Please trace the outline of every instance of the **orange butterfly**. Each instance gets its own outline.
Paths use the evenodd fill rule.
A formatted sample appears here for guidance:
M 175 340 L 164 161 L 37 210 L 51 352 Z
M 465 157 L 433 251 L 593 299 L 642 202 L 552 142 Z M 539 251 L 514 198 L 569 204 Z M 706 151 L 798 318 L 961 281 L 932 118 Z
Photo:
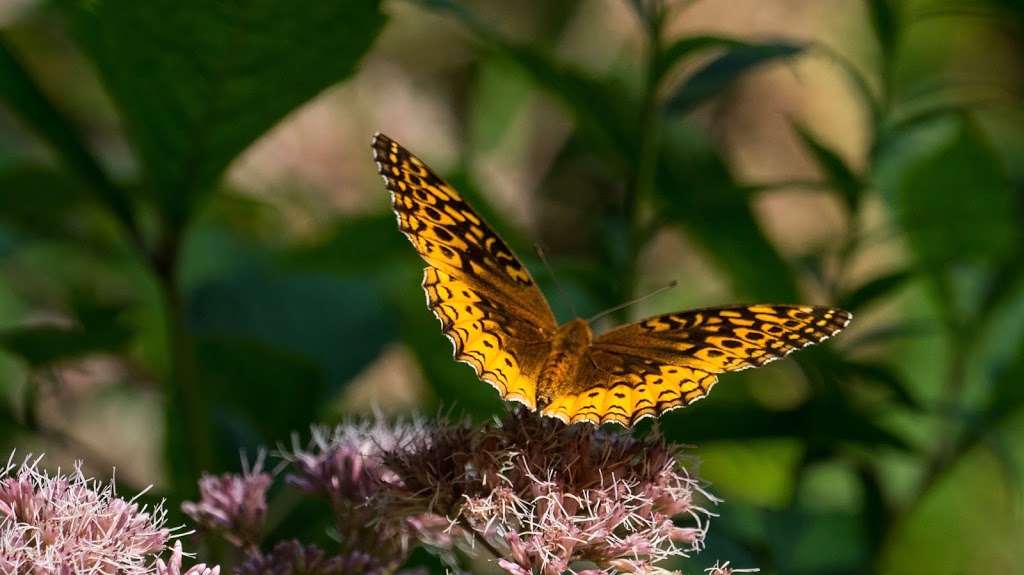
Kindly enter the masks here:
M 377 133 L 373 142 L 374 157 L 391 195 L 399 226 L 427 264 L 423 282 L 429 306 L 453 345 L 455 358 L 472 366 L 479 377 L 497 389 L 503 399 L 520 403 L 566 422 L 615 422 L 629 427 L 641 419 L 688 405 L 705 396 L 717 381 L 717 374 L 762 366 L 800 348 L 826 340 L 843 329 L 853 317 L 848 312 L 830 307 L 766 304 L 702 309 L 651 317 L 595 337 L 586 320 L 577 318 L 559 326 L 544 296 L 518 258 L 459 194 L 416 157 L 386 136 Z

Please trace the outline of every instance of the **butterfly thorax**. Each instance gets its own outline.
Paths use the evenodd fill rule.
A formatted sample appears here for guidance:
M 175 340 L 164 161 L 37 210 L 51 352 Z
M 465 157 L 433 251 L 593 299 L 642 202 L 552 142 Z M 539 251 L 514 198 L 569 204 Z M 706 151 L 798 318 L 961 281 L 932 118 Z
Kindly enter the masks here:
M 537 381 L 537 392 L 538 408 L 542 408 L 548 404 L 552 398 L 570 389 L 586 350 L 591 344 L 593 335 L 588 323 L 579 317 L 560 326 L 552 339 L 550 351 L 542 365 Z

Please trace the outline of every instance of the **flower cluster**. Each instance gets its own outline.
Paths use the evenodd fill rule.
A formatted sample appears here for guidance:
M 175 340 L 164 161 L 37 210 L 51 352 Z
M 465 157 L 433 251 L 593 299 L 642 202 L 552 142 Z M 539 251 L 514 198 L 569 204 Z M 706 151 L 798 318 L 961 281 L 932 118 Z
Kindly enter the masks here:
M 240 474 L 226 474 L 215 476 L 205 474 L 199 481 L 200 502 L 185 502 L 182 506 L 182 510 L 204 529 L 218 532 L 234 545 L 254 550 L 258 546 L 264 527 L 267 508 L 266 494 L 273 480 L 269 474 L 262 472 L 262 456 L 252 469 Z
M 13 574 L 52 575 L 76 574 L 89 575 L 217 575 L 219 568 L 199 564 L 183 572 L 181 543 L 176 543 L 168 564 L 158 558 L 173 537 L 172 530 L 165 527 L 165 511 L 160 505 L 150 509 L 118 496 L 113 485 L 86 478 L 78 464 L 71 473 L 47 474 L 39 468 L 40 458 L 26 458 L 19 464 L 13 464 L 13 456 L 0 471 L 0 572 Z
M 379 419 L 361 423 L 347 423 L 334 428 L 314 428 L 309 446 L 296 445 L 279 455 L 288 465 L 285 484 L 327 501 L 333 513 L 337 549 L 331 552 L 297 541 L 278 542 L 265 552 L 260 546 L 267 509 L 266 494 L 273 478 L 262 470 L 262 460 L 241 475 L 205 476 L 200 482 L 201 500 L 182 507 L 203 529 L 217 532 L 246 553 L 237 575 L 385 575 L 397 572 L 415 542 L 430 548 L 457 569 L 459 553 L 489 556 L 505 573 L 555 575 L 571 570 L 593 574 L 657 572 L 660 561 L 701 550 L 712 513 L 703 505 L 718 503 L 687 471 L 683 451 L 654 431 L 643 437 L 586 426 L 570 426 L 523 410 L 484 424 L 440 419 L 431 425 L 419 420 L 388 424 Z M 739 574 L 725 563 L 708 570 L 715 575 Z
M 683 467 L 680 449 L 653 432 L 644 438 L 582 426 L 570 426 L 521 411 L 481 427 L 467 424 L 442 425 L 383 452 L 383 464 L 393 476 L 380 504 L 398 513 L 438 514 L 447 518 L 499 559 L 499 565 L 508 573 L 523 575 L 531 573 L 558 574 L 581 565 L 591 566 L 590 572 L 647 572 L 667 557 L 684 555 L 701 549 L 711 513 L 701 506 L 701 501 L 716 502 Z M 673 518 L 689 518 L 684 527 L 677 526 Z

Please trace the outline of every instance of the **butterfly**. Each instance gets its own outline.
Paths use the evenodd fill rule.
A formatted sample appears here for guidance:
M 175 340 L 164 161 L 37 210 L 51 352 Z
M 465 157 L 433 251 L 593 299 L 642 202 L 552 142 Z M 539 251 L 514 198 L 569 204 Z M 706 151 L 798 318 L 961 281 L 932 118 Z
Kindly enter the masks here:
M 479 378 L 493 386 L 502 397 L 566 422 L 618 423 L 625 426 L 690 404 L 707 395 L 721 373 L 759 367 L 806 346 L 826 340 L 848 326 L 852 314 L 836 308 L 805 305 L 746 305 L 693 310 L 656 316 L 628 324 L 595 337 L 587 321 L 579 317 L 559 326 L 544 296 L 525 267 L 502 240 L 451 186 L 414 155 L 386 135 L 376 134 L 372 143 L 374 158 L 391 196 L 399 227 L 426 263 L 423 282 L 428 307 L 441 322 L 443 332 L 453 344 L 455 358 L 472 366 Z

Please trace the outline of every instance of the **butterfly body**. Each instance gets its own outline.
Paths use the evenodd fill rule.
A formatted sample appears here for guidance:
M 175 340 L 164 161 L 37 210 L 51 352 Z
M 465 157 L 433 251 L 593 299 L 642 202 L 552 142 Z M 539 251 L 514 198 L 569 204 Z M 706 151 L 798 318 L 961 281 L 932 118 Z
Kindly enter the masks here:
M 593 335 L 587 320 L 576 318 L 560 326 L 551 343 L 551 348 L 537 376 L 537 404 L 543 409 L 549 405 L 553 398 L 572 391 L 580 368 L 593 339 Z
M 493 386 L 505 400 L 515 401 L 567 422 L 616 423 L 628 425 L 695 402 L 707 394 L 721 373 L 759 367 L 836 334 L 851 321 L 849 312 L 824 306 L 759 304 L 700 309 L 651 317 L 595 336 L 586 320 L 577 318 L 559 326 L 545 298 L 526 269 L 510 249 L 454 189 L 431 171 L 423 162 L 388 137 L 378 134 L 373 141 L 374 156 L 391 196 L 399 227 L 426 263 L 423 284 L 429 308 L 440 321 L 444 335 L 452 342 L 455 358 L 472 366 L 479 378 Z

